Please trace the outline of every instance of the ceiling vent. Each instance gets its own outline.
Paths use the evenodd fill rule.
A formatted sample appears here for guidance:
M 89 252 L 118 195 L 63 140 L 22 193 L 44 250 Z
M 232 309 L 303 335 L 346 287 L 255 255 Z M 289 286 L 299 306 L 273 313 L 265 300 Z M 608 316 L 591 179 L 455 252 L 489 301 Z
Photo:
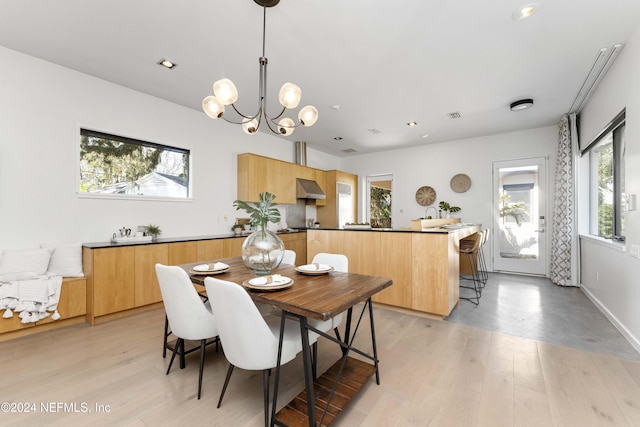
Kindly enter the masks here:
M 347 153 L 353 153 L 358 151 L 352 148 L 347 148 L 349 149 L 345 149 L 341 150 L 342 152 Z
M 452 112 L 447 114 L 450 119 L 458 119 L 462 117 L 460 112 Z
M 382 132 L 382 131 L 376 128 L 370 128 L 372 129 L 368 129 L 368 133 L 369 132 L 373 134 L 381 134 Z

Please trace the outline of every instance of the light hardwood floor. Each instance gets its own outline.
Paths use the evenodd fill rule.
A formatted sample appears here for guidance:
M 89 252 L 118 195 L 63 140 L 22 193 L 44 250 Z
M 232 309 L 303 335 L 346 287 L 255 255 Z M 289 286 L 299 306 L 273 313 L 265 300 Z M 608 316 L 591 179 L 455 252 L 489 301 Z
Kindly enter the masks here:
M 381 364 L 381 386 L 376 385 L 373 378 L 333 425 L 342 426 L 640 426 L 640 364 L 604 355 L 539 342 L 458 324 L 411 315 L 376 307 L 376 328 Z M 169 376 L 164 375 L 169 360 L 161 357 L 164 311 L 157 310 L 95 326 L 79 325 L 0 343 L 0 401 L 35 404 L 35 413 L 0 413 L 0 424 L 4 426 L 79 426 L 90 425 L 148 426 L 183 425 L 206 426 L 263 426 L 261 373 L 235 370 L 221 409 L 215 409 L 227 365 L 222 352 L 209 351 L 205 367 L 202 400 L 196 400 L 198 354 L 188 356 L 186 370 L 175 366 Z M 285 380 L 280 392 L 280 406 L 303 389 L 300 356 L 282 370 Z M 326 341 L 320 341 L 320 372 L 333 363 L 340 352 Z M 57 403 L 76 404 L 78 412 L 65 412 Z M 369 341 L 365 325 L 358 336 L 362 347 Z M 45 413 L 42 405 L 62 411 Z M 106 411 L 96 412 L 96 404 Z M 82 413 L 84 403 L 90 412 Z

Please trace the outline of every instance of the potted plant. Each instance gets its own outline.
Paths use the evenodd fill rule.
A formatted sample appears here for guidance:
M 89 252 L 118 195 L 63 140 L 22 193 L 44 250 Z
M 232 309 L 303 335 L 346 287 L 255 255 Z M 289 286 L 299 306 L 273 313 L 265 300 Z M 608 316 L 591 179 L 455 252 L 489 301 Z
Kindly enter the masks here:
M 242 233 L 243 227 L 243 226 L 239 224 L 236 224 L 232 225 L 231 229 L 234 233 L 235 235 L 239 235 Z
M 161 230 L 159 226 L 151 224 L 144 227 L 145 231 L 145 235 L 150 236 L 152 236 L 153 240 L 157 239 L 157 237 L 161 234 Z
M 236 210 L 243 210 L 249 214 L 251 224 L 256 230 L 250 235 L 246 239 L 242 247 L 242 255 L 245 265 L 253 270 L 256 274 L 261 275 L 270 274 L 272 270 L 279 265 L 284 255 L 284 245 L 281 239 L 274 233 L 266 229 L 268 223 L 278 223 L 281 217 L 278 209 L 276 208 L 277 204 L 272 201 L 277 197 L 269 192 L 259 194 L 259 203 L 251 203 L 235 199 L 234 204 Z
M 449 218 L 451 213 L 455 213 L 460 211 L 461 209 L 460 207 L 451 205 L 447 202 L 442 200 L 439 204 L 439 206 L 440 210 L 445 212 L 445 218 Z

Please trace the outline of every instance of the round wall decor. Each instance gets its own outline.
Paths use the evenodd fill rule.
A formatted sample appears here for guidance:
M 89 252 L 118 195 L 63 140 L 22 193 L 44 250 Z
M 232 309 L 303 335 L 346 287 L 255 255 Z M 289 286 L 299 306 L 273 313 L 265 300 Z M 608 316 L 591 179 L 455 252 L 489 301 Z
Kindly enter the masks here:
M 469 177 L 465 174 L 458 174 L 453 176 L 450 182 L 451 189 L 455 192 L 460 193 L 466 192 L 471 186 L 471 181 Z
M 428 186 L 424 186 L 419 188 L 416 192 L 415 198 L 417 203 L 422 206 L 426 206 L 430 205 L 435 201 L 436 197 L 436 192 L 432 187 Z

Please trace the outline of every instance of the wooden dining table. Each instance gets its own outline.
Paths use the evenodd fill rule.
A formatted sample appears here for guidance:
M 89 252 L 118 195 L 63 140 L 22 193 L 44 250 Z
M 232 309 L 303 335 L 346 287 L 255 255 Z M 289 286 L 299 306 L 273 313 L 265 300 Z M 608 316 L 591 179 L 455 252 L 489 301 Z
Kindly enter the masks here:
M 380 383 L 379 370 L 371 296 L 392 285 L 392 279 L 366 275 L 333 271 L 326 274 L 303 274 L 297 271 L 295 266 L 282 264 L 271 273 L 292 278 L 293 285 L 285 289 L 266 291 L 246 288 L 252 299 L 257 302 L 271 305 L 282 310 L 282 323 L 286 316 L 298 318 L 301 329 L 305 390 L 276 414 L 277 390 L 279 378 L 279 365 L 276 371 L 274 397 L 271 425 L 329 425 L 372 375 L 376 374 L 376 383 Z M 312 356 L 308 336 L 310 330 L 334 342 L 341 347 L 343 356 L 319 378 L 315 378 Z M 248 280 L 256 277 L 253 271 L 245 266 L 240 256 L 209 261 L 229 264 L 229 270 L 213 277 L 245 285 Z M 347 311 L 344 333 L 339 339 L 317 330 L 308 324 L 307 319 L 328 320 Z M 367 309 L 371 331 L 371 352 L 353 347 L 353 339 Z M 203 262 L 179 265 L 188 272 L 194 285 L 203 286 L 206 275 L 199 274 L 191 268 Z M 354 306 L 365 303 L 354 328 L 352 321 Z M 353 351 L 371 361 L 371 363 L 348 356 Z M 347 382 L 350 387 L 340 387 Z

